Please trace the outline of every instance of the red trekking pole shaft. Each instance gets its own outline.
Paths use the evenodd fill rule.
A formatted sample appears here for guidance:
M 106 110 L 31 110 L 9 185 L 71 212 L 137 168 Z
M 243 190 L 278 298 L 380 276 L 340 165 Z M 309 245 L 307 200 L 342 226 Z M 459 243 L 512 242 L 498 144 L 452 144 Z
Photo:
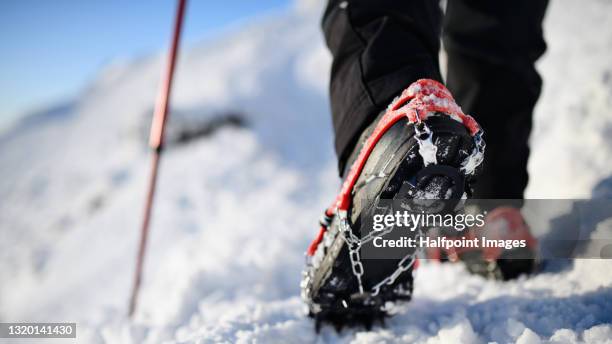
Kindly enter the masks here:
M 149 144 L 153 151 L 153 156 L 150 176 L 145 204 L 144 213 L 142 224 L 133 285 L 129 306 L 129 316 L 131 317 L 134 313 L 136 308 L 142 276 L 151 215 L 152 211 L 159 165 L 163 145 L 165 128 L 168 115 L 169 102 L 172 83 L 176 62 L 181 31 L 186 4 L 186 0 L 178 0 L 178 3 L 171 44 L 165 69 L 163 73 L 163 77 L 156 103 L 154 115 L 151 128 Z

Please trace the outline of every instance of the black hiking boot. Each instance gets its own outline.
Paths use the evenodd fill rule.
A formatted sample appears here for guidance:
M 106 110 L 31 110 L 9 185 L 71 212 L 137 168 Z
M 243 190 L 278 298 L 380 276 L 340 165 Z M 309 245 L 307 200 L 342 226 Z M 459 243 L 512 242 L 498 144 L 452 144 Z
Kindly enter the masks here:
M 402 257 L 371 259 L 364 257 L 364 246 L 372 243 L 371 238 L 359 231 L 383 200 L 448 199 L 457 200 L 471 196 L 471 185 L 483 160 L 484 144 L 481 138 L 482 132 L 472 117 L 463 114 L 446 88 L 433 80 L 418 80 L 402 93 L 362 134 L 346 166 L 353 166 L 345 171 L 343 188 L 335 203 L 325 211 L 319 234 L 309 248 L 301 285 L 303 298 L 308 306 L 309 315 L 315 318 L 318 330 L 322 323 L 329 323 L 339 328 L 361 324 L 368 328 L 388 315 L 389 302 L 410 301 L 413 289 L 413 271 L 416 260 L 416 249 L 407 249 Z

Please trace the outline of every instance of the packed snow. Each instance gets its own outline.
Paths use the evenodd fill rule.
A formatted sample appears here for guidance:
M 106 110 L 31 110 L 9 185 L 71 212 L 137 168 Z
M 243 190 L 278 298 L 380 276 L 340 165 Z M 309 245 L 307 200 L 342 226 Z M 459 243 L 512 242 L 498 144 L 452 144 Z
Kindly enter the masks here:
M 146 148 L 147 134 L 164 54 L 110 66 L 74 100 L 29 117 L 0 138 L 0 321 L 65 321 L 78 323 L 76 343 L 234 342 L 353 343 L 407 342 L 428 343 L 612 343 L 612 260 L 581 260 L 510 282 L 489 281 L 470 274 L 459 264 L 423 263 L 417 272 L 414 300 L 399 309 L 383 328 L 346 330 L 340 333 L 326 327 L 317 335 L 312 321 L 305 316 L 298 291 L 304 251 L 315 234 L 317 218 L 339 187 L 333 152 L 327 93 L 327 78 L 330 61 L 318 27 L 321 5 L 316 1 L 299 1 L 285 13 L 265 16 L 181 51 L 172 103 L 169 146 L 163 158 L 139 308 L 134 321 L 126 317 L 150 157 Z M 528 194 L 532 198 L 611 197 L 612 188 L 612 26 L 612 2 L 601 0 L 558 0 L 551 2 L 545 25 L 549 50 L 538 66 L 546 83 L 536 113 Z M 186 140 L 180 133 L 203 126 L 200 135 Z M 546 223 L 533 230 L 540 236 L 549 230 Z M 599 224 L 611 228 L 611 219 Z

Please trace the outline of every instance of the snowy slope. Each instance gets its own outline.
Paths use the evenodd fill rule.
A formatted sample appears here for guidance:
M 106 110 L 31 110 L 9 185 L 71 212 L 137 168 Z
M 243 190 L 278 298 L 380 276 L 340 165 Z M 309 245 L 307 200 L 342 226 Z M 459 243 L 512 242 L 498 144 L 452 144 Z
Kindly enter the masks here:
M 0 321 L 78 321 L 79 342 L 286 342 L 289 337 L 292 342 L 523 342 L 601 342 L 612 337 L 612 261 L 578 261 L 567 270 L 545 272 L 534 277 L 505 283 L 489 281 L 467 274 L 461 266 L 426 264 L 418 271 L 415 298 L 383 329 L 346 331 L 339 335 L 327 328 L 316 337 L 311 321 L 303 316 L 298 287 L 303 251 L 314 234 L 316 218 L 337 189 L 326 89 L 329 61 L 317 26 L 321 8 L 316 1 L 300 1 L 289 13 L 261 18 L 182 52 L 172 101 L 171 134 L 198 127 L 229 114 L 238 114 L 246 126 L 225 128 L 203 138 L 170 146 L 163 160 L 140 308 L 135 322 L 128 322 L 125 315 L 148 165 L 146 136 L 161 66 L 161 55 L 118 64 L 107 69 L 73 102 L 34 116 L 0 139 Z M 527 192 L 530 197 L 589 197 L 596 183 L 612 175 L 612 64 L 609 56 L 612 51 L 612 4 L 605 1 L 558 0 L 552 3 L 545 26 L 550 50 L 539 65 L 546 82 L 532 139 L 531 181 Z

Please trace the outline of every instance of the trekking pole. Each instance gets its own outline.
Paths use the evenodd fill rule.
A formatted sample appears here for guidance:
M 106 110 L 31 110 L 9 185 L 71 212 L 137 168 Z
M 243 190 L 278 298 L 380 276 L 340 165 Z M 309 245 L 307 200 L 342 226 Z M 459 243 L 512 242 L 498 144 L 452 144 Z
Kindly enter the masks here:
M 156 103 L 154 115 L 151 127 L 149 144 L 153 152 L 153 157 L 151 167 L 151 171 L 146 198 L 139 245 L 136 263 L 136 267 L 130 301 L 128 314 L 131 318 L 135 312 L 141 281 L 144 261 L 150 221 L 156 186 L 156 182 L 163 144 L 165 127 L 168 115 L 168 111 L 172 82 L 176 61 L 182 25 L 186 4 L 186 0 L 178 0 L 177 10 L 174 25 L 172 39 L 167 61 L 166 69 L 164 70 L 163 77 Z

